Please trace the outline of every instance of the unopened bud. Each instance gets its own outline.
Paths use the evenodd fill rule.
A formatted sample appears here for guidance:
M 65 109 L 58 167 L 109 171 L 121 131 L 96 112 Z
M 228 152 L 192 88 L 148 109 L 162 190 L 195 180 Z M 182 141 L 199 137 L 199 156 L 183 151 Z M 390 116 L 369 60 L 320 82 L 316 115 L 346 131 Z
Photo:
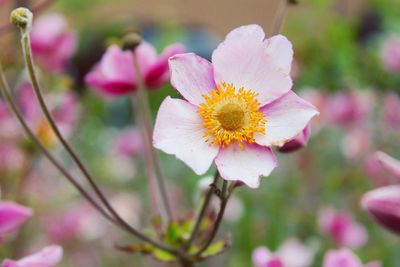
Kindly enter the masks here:
M 33 16 L 32 12 L 28 9 L 23 7 L 20 7 L 13 10 L 10 15 L 10 22 L 21 28 L 21 29 L 28 30 L 30 29 L 32 24 Z
M 295 5 L 299 4 L 298 0 L 288 0 L 288 4 L 291 5 Z
M 125 35 L 122 39 L 122 49 L 125 50 L 134 50 L 139 46 L 142 41 L 142 39 L 140 35 L 137 33 L 133 32 Z

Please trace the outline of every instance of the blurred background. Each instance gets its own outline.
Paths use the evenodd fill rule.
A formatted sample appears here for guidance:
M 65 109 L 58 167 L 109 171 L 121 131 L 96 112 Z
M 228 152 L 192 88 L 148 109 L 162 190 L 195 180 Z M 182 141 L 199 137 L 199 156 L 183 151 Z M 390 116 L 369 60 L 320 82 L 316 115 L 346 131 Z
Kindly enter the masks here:
M 400 157 L 400 0 L 299 0 L 297 5 L 289 6 L 281 32 L 291 40 L 295 51 L 292 71 L 294 90 L 316 106 L 322 114 L 312 122 L 310 139 L 306 147 L 291 153 L 278 154 L 280 166 L 270 177 L 263 178 L 259 189 L 239 188 L 229 206 L 220 236 L 230 239 L 233 246 L 222 254 L 202 265 L 235 267 L 252 266 L 252 253 L 258 246 L 266 246 L 273 252 L 288 239 L 295 238 L 313 250 L 313 267 L 321 266 L 323 255 L 329 249 L 348 246 L 365 262 L 379 260 L 387 267 L 400 267 L 400 240 L 375 224 L 361 208 L 360 199 L 365 192 L 376 187 L 393 183 L 393 178 L 381 169 L 374 152 L 381 149 L 396 158 Z M 259 23 L 270 36 L 277 11 L 282 7 L 282 0 L 221 0 L 217 1 L 153 0 L 140 1 L 134 0 L 56 0 L 34 17 L 56 12 L 64 15 L 70 29 L 76 32 L 77 46 L 64 71 L 56 73 L 42 69 L 40 76 L 51 103 L 65 121 L 69 139 L 118 210 L 131 222 L 138 226 L 148 225 L 150 204 L 140 151 L 140 137 L 134 127 L 134 116 L 130 97 L 108 98 L 84 84 L 84 77 L 100 59 L 108 46 L 115 43 L 129 30 L 135 29 L 160 52 L 169 44 L 179 42 L 184 44 L 187 52 L 194 52 L 209 59 L 213 50 L 229 31 L 241 25 Z M 65 251 L 61 266 L 165 266 L 140 255 L 131 255 L 115 250 L 115 244 L 131 244 L 137 241 L 114 228 L 98 215 L 22 135 L 6 111 L 2 112 L 0 108 L 0 143 L 0 175 L 1 199 L 15 200 L 34 209 L 35 215 L 19 232 L 11 237 L 8 245 L 0 247 L 0 256 L 17 258 L 46 244 L 55 243 L 62 245 Z M 0 55 L 18 99 L 24 105 L 23 87 L 26 80 L 17 31 L 7 26 L 10 9 L 19 5 L 37 6 L 41 1 L 6 1 L 0 2 Z M 181 162 L 160 152 L 161 158 L 177 214 L 187 217 L 201 197 L 201 179 Z M 337 230 L 327 230 L 326 213 L 339 214 L 358 229 L 350 232 L 349 242 L 337 237 Z M 78 173 L 37 117 L 31 122 L 57 156 L 61 157 L 74 173 Z M 162 100 L 168 95 L 179 97 L 170 84 L 149 93 L 154 117 Z M 121 152 L 128 146 L 129 153 Z

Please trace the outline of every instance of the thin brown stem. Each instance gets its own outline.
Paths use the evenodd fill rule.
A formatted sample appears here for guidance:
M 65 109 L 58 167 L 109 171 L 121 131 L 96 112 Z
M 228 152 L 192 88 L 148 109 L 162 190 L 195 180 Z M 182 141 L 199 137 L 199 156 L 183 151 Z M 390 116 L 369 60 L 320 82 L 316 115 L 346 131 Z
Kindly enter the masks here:
M 20 111 L 17 107 L 12 97 L 10 92 L 11 92 L 7 82 L 0 61 L 0 89 L 4 98 L 11 110 L 14 114 L 27 135 L 50 161 L 67 179 L 82 195 L 87 201 L 107 219 L 112 222 L 116 222 L 113 218 L 101 208 L 83 188 L 55 158 L 51 154 L 35 135 L 33 133 L 25 121 Z
M 144 136 L 146 145 L 146 150 L 148 153 L 154 167 L 155 175 L 160 193 L 163 206 L 169 223 L 173 220 L 173 215 L 169 199 L 167 193 L 164 176 L 162 171 L 158 157 L 154 148 L 152 144 L 152 138 L 153 130 L 151 122 L 152 121 L 147 92 L 146 86 L 142 78 L 141 72 L 136 53 L 133 50 L 133 58 L 134 64 L 135 76 L 138 82 L 137 94 L 138 98 L 138 103 L 141 113 L 142 117 L 143 129 L 145 132 Z
M 214 224 L 214 226 L 208 239 L 207 240 L 200 249 L 194 256 L 196 258 L 200 257 L 202 253 L 206 250 L 213 241 L 216 236 L 217 233 L 221 224 L 229 199 L 235 187 L 231 186 L 227 191 L 227 181 L 224 180 L 223 185 L 222 193 L 223 197 L 222 197 L 220 206 L 220 210 L 217 216 L 217 218 Z
M 186 250 L 190 248 L 193 243 L 200 228 L 201 224 L 203 220 L 212 198 L 212 196 L 214 192 L 214 186 L 217 182 L 219 177 L 219 173 L 220 172 L 216 171 L 213 182 L 210 186 L 210 187 L 206 194 L 202 207 L 198 216 L 194 227 L 190 237 L 189 240 L 184 247 Z
M 176 254 L 177 251 L 155 241 L 145 235 L 126 222 L 115 210 L 108 201 L 107 199 L 95 182 L 93 178 L 89 173 L 82 162 L 72 148 L 64 138 L 59 130 L 50 113 L 45 102 L 41 92 L 42 91 L 38 82 L 34 67 L 30 45 L 29 35 L 26 29 L 21 28 L 21 40 L 25 62 L 27 67 L 32 86 L 42 111 L 44 114 L 53 131 L 63 146 L 67 151 L 84 175 L 87 180 L 105 207 L 114 217 L 122 227 L 138 238 L 153 245 L 165 251 Z

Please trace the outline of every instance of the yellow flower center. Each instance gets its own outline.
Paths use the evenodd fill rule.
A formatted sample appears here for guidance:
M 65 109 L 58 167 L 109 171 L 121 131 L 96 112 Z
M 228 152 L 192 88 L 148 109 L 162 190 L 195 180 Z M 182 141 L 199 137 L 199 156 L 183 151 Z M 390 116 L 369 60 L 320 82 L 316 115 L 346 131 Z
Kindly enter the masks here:
M 260 105 L 256 98 L 257 93 L 251 90 L 246 90 L 243 88 L 236 89 L 232 84 L 220 83 L 217 88 L 203 96 L 206 101 L 199 105 L 199 114 L 203 119 L 203 125 L 206 129 L 204 135 L 207 141 L 221 147 L 225 147 L 233 143 L 237 143 L 239 147 L 243 147 L 243 143 L 254 143 L 254 133 L 265 133 L 265 126 L 266 120 L 260 110 Z

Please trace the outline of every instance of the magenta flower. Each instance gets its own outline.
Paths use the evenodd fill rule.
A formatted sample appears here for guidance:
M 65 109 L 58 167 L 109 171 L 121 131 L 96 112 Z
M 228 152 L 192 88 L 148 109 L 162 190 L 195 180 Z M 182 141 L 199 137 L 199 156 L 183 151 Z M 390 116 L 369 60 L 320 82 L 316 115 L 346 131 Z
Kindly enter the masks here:
M 16 261 L 7 259 L 2 262 L 2 267 L 52 267 L 57 265 L 61 260 L 63 252 L 62 248 L 59 246 L 52 245 L 54 246 L 49 246 L 44 248 L 38 252 L 34 254 L 25 257 L 21 259 Z
M 384 99 L 383 108 L 383 121 L 390 127 L 394 129 L 400 129 L 400 98 L 396 93 L 392 92 L 386 95 Z
M 38 62 L 46 71 L 57 72 L 61 71 L 65 68 L 68 61 L 73 55 L 75 53 L 77 44 L 76 36 L 75 32 L 70 30 L 68 27 L 66 19 L 60 14 L 52 13 L 40 17 L 34 21 L 31 33 L 31 42 L 32 52 L 35 58 Z
M 392 35 L 391 34 L 384 42 L 381 50 L 381 54 L 380 54 L 383 66 L 386 70 L 393 73 L 397 73 L 400 72 L 400 36 Z
M 304 128 L 302 132 L 301 132 L 292 139 L 284 144 L 283 146 L 279 147 L 278 148 L 279 151 L 284 153 L 297 151 L 306 145 L 310 136 L 310 132 L 311 130 L 309 125 L 307 125 L 306 128 Z
M 351 251 L 347 249 L 341 249 L 339 250 L 331 250 L 326 253 L 324 259 L 323 263 L 323 267 L 379 267 L 382 265 L 378 262 L 371 262 L 367 264 L 364 265 L 357 256 Z
M 133 56 L 131 51 L 122 51 L 117 45 L 112 45 L 106 51 L 101 60 L 85 78 L 87 84 L 99 90 L 107 95 L 123 95 L 135 91 L 137 87 L 137 82 L 133 65 Z M 174 44 L 165 48 L 162 54 L 158 56 L 154 47 L 146 42 L 142 42 L 136 50 L 141 72 L 146 86 L 151 89 L 155 89 L 164 85 L 169 79 L 168 58 L 175 54 L 183 52 L 184 48 L 181 44 Z
M 4 234 L 14 231 L 22 225 L 27 219 L 33 215 L 33 211 L 31 209 L 10 201 L 0 201 L 0 242 L 2 239 Z
M 116 153 L 118 155 L 126 157 L 133 157 L 139 155 L 144 151 L 142 134 L 141 134 L 139 129 L 135 128 L 129 128 L 121 131 L 113 138 L 112 143 L 112 148 Z
M 347 127 L 364 122 L 368 115 L 371 109 L 371 97 L 366 93 L 355 92 L 351 91 L 342 92 L 330 97 L 327 104 L 327 113 L 329 120 L 335 124 L 343 127 Z
M 315 254 L 315 250 L 302 244 L 296 239 L 290 239 L 283 243 L 280 247 L 277 252 L 273 253 L 266 247 L 260 247 L 253 251 L 252 259 L 254 267 L 306 267 L 311 266 Z
M 334 241 L 338 245 L 353 248 L 358 248 L 364 245 L 367 241 L 368 237 L 366 229 L 355 221 L 354 220 L 351 215 L 341 212 L 329 207 L 321 209 L 319 216 L 319 224 L 321 231 Z
M 319 114 L 314 107 L 291 91 L 292 82 L 289 75 L 293 53 L 291 43 L 283 36 L 279 35 L 266 39 L 262 28 L 256 24 L 240 27 L 232 31 L 213 53 L 212 63 L 192 53 L 175 55 L 169 59 L 172 85 L 181 93 L 185 100 L 166 98 L 159 109 L 155 125 L 153 140 L 155 147 L 169 154 L 173 154 L 193 169 L 196 174 L 203 175 L 214 161 L 222 178 L 227 180 L 240 181 L 253 188 L 259 187 L 259 176 L 268 176 L 277 165 L 277 161 L 270 147 L 282 145 L 302 131 L 314 115 Z
M 362 205 L 364 209 L 368 211 L 371 216 L 382 226 L 392 232 L 400 235 L 400 185 L 392 185 L 390 186 L 382 187 L 368 192 L 363 196 L 362 201 Z

